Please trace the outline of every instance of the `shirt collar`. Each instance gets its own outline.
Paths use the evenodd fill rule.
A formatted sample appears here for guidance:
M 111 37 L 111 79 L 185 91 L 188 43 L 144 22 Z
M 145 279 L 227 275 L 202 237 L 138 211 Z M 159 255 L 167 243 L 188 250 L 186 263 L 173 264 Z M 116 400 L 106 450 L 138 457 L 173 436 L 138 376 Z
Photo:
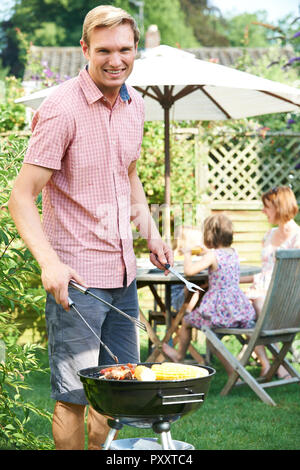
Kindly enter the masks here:
M 125 83 L 121 86 L 119 94 L 123 102 L 127 102 L 126 101 L 130 102 L 131 100 L 127 87 Z
M 98 100 L 103 99 L 104 95 L 99 89 L 94 82 L 88 72 L 88 65 L 82 70 L 80 71 L 79 76 L 79 83 L 82 90 L 86 98 L 88 103 L 91 104 Z M 124 83 L 120 89 L 119 95 L 122 101 L 130 103 L 131 102 L 131 98 L 128 91 L 126 84 Z

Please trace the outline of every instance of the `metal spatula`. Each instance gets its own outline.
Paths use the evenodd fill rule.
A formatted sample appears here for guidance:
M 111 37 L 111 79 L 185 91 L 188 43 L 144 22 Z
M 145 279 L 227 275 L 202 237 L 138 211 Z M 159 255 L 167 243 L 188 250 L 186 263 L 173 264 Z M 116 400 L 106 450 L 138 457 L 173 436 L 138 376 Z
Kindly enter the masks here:
M 199 286 L 187 280 L 178 272 L 172 267 L 168 264 L 166 264 L 163 266 L 167 269 L 185 284 L 188 290 L 192 292 L 197 292 L 197 290 L 200 290 L 204 292 L 206 291 Z
M 160 263 L 160 262 L 158 259 L 157 255 L 155 255 L 157 260 L 163 267 L 169 271 L 184 283 L 189 291 L 193 292 L 197 292 L 197 290 L 201 290 L 204 292 L 206 291 L 199 286 L 185 279 L 183 276 L 167 263 L 165 264 Z
M 86 295 L 89 295 L 100 301 L 109 307 L 113 309 L 135 324 L 138 328 L 142 329 L 145 331 L 147 331 L 146 327 L 142 322 L 137 319 L 132 317 L 116 307 L 112 305 L 96 295 L 87 288 L 84 287 L 72 280 L 70 280 L 69 284 L 76 289 Z

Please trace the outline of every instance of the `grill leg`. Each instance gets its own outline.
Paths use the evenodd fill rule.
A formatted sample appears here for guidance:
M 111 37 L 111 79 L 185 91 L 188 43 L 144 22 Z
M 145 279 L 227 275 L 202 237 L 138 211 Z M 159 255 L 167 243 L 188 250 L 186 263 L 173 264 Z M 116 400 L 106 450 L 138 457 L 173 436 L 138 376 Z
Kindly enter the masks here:
M 161 442 L 163 450 L 176 450 L 176 449 L 173 442 L 170 431 L 166 431 L 168 432 L 163 432 L 160 434 Z
M 103 443 L 102 450 L 109 450 L 111 444 L 114 439 L 116 432 L 117 434 L 117 429 L 111 429 L 108 434 L 104 444 Z
M 167 421 L 162 421 L 153 424 L 152 428 L 154 432 L 160 435 L 161 444 L 164 451 L 165 450 L 175 450 L 175 447 L 173 442 L 172 439 L 170 431 L 170 423 Z
M 118 430 L 122 429 L 123 425 L 117 420 L 109 419 L 107 422 L 108 424 L 111 428 L 104 443 L 102 447 L 102 450 L 109 450 L 112 442 Z

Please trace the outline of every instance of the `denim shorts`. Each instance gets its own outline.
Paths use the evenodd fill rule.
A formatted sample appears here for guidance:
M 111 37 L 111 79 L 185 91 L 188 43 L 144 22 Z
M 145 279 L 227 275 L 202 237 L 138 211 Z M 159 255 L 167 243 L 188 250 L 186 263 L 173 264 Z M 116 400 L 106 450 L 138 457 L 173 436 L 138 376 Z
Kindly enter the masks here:
M 76 312 L 72 308 L 66 312 L 61 305 L 57 305 L 52 295 L 48 293 L 46 305 L 46 319 L 48 338 L 49 359 L 51 374 L 51 398 L 60 401 L 84 405 L 88 404 L 86 399 L 81 381 L 77 374 L 80 369 L 101 365 L 116 364 L 106 350 L 100 346 L 99 341 Z M 137 327 L 132 322 L 98 300 L 88 295 L 83 294 L 72 287 L 69 287 L 69 296 L 83 317 L 99 337 L 118 358 L 120 363 L 134 363 L 139 362 L 139 336 Z M 89 289 L 90 291 L 134 318 L 138 318 L 139 314 L 136 281 L 134 281 L 127 287 L 108 289 Z

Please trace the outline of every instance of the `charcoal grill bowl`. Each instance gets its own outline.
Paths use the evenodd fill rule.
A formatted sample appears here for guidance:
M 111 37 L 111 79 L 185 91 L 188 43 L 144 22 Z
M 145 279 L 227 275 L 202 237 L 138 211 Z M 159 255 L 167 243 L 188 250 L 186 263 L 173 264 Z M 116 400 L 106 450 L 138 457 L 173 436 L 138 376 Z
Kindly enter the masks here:
M 208 370 L 209 375 L 202 377 L 182 380 L 148 381 L 100 379 L 99 374 L 101 370 L 112 365 L 103 365 L 80 370 L 78 374 L 83 385 L 87 400 L 94 409 L 101 414 L 118 420 L 123 424 L 141 428 L 151 428 L 153 424 L 162 421 L 174 422 L 180 418 L 197 410 L 203 403 L 207 396 L 211 380 L 216 371 L 212 368 L 207 366 L 201 366 Z M 153 363 L 142 363 L 139 365 L 151 366 Z

